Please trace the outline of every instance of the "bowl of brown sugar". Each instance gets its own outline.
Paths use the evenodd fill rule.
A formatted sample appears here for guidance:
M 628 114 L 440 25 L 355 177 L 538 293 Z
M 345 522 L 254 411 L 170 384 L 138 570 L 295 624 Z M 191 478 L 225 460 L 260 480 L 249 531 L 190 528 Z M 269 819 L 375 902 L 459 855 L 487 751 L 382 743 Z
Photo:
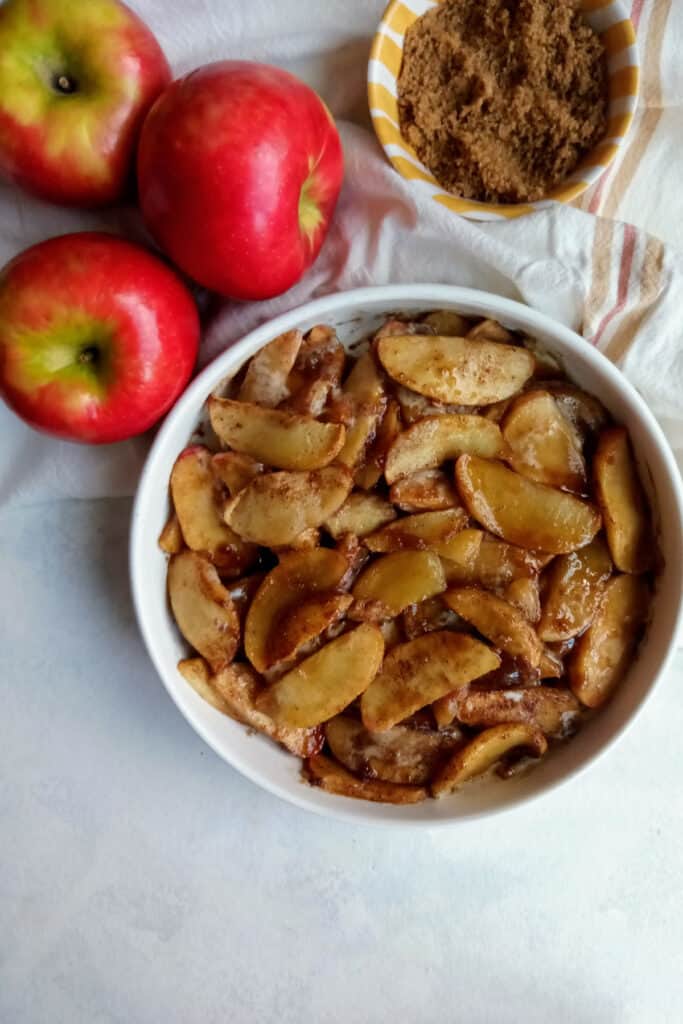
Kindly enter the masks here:
M 628 132 L 637 103 L 639 71 L 634 28 L 622 0 L 390 0 L 374 39 L 368 70 L 368 97 L 374 130 L 394 168 L 424 193 L 455 212 L 478 220 L 520 216 L 556 201 L 569 203 L 597 181 L 615 157 Z

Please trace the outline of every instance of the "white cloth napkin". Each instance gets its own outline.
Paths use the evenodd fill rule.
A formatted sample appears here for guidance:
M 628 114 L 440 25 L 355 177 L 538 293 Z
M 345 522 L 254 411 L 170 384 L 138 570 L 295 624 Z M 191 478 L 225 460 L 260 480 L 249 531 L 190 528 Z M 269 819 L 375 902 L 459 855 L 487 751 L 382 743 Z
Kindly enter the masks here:
M 368 40 L 381 14 L 383 3 L 333 0 L 323 5 L 303 0 L 249 2 L 140 0 L 133 5 L 157 33 L 177 73 L 221 57 L 253 58 L 278 63 L 301 75 L 321 92 L 338 118 L 345 151 L 346 178 L 335 219 L 319 259 L 303 280 L 286 294 L 267 303 L 225 303 L 207 327 L 199 363 L 204 364 L 255 325 L 314 296 L 358 286 L 396 282 L 437 282 L 467 285 L 519 299 L 581 331 L 619 364 L 659 418 L 683 465 L 683 350 L 680 344 L 680 312 L 683 289 L 683 255 L 636 228 L 595 217 L 571 207 L 557 207 L 516 221 L 483 225 L 461 219 L 429 199 L 422 198 L 390 168 L 367 125 L 364 93 Z M 68 498 L 99 498 L 128 495 L 133 492 L 151 437 L 97 449 L 60 442 L 33 432 L 2 406 L 0 410 L 0 507 Z M 33 242 L 66 231 L 105 227 L 139 240 L 146 236 L 133 208 L 97 214 L 58 209 L 32 200 L 7 185 L 0 188 L 0 258 L 2 262 Z

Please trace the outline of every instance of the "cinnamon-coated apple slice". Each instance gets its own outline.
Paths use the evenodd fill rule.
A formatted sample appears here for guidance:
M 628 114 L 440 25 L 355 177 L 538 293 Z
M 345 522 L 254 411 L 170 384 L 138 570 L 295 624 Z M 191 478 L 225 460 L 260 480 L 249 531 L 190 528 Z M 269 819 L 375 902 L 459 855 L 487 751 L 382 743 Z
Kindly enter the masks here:
M 446 631 L 437 631 L 396 646 L 386 656 L 381 670 L 365 691 L 361 699 L 361 713 L 364 726 L 371 731 L 385 731 L 446 694 L 497 668 L 501 662 L 499 656 L 483 643 L 468 635 Z
M 567 640 L 580 635 L 590 624 L 596 612 L 607 582 L 612 572 L 612 562 L 604 541 L 599 536 L 590 544 L 576 551 L 558 557 L 549 569 L 546 579 L 546 586 L 538 632 L 539 637 L 547 643 Z
M 401 478 L 391 486 L 389 495 L 392 503 L 404 511 L 409 512 L 434 511 L 457 507 L 462 503 L 449 476 L 440 469 L 426 469 Z
M 521 658 L 532 667 L 538 666 L 542 651 L 542 646 L 535 631 L 519 609 L 488 591 L 475 587 L 465 587 L 448 590 L 442 597 L 447 606 L 473 625 L 478 632 L 489 640 L 500 650 L 514 657 Z
M 478 535 L 478 545 L 473 555 L 468 549 L 464 553 L 464 557 L 452 558 L 443 562 L 449 584 L 477 584 L 486 588 L 497 590 L 508 586 L 513 580 L 534 577 L 552 559 L 552 555 L 536 551 L 531 551 L 509 544 L 485 532 L 477 530 L 464 530 L 460 536 L 461 541 L 467 535 Z
M 595 708 L 602 706 L 611 696 L 630 668 L 646 619 L 651 597 L 649 587 L 642 577 L 626 574 L 615 576 L 608 582 L 591 625 L 577 641 L 569 662 L 569 677 L 572 690 L 584 706 Z
M 236 652 L 240 636 L 240 627 L 238 614 L 227 589 L 222 585 L 215 568 L 207 559 L 192 551 L 185 551 L 171 557 L 168 568 L 168 590 L 170 603 L 177 626 L 189 644 L 205 658 L 215 672 L 229 663 Z
M 353 534 L 359 537 L 363 537 L 396 518 L 396 512 L 392 505 L 377 494 L 368 494 L 363 491 L 354 491 L 344 503 L 324 524 L 326 530 L 336 539 L 347 533 Z
M 388 374 L 399 383 L 436 401 L 474 406 L 484 405 L 502 400 L 516 393 L 532 375 L 534 368 L 534 357 L 525 348 L 485 340 L 440 336 L 401 335 L 381 338 L 377 344 L 378 357 Z
M 419 729 L 398 725 L 384 732 L 371 732 L 358 720 L 341 714 L 329 721 L 325 727 L 326 740 L 336 759 L 350 771 L 365 778 L 370 777 L 397 784 L 426 785 L 430 780 L 435 770 L 445 758 L 464 745 L 465 740 L 462 732 L 457 726 L 443 731 Z
M 351 410 L 351 421 L 347 429 L 344 445 L 338 457 L 339 463 L 350 468 L 357 468 L 363 460 L 367 448 L 374 435 L 385 409 L 386 397 L 382 376 L 371 352 L 365 352 L 356 361 L 343 387 L 343 394 L 349 403 Z
M 403 517 L 385 525 L 365 538 L 365 546 L 372 552 L 386 552 L 406 550 L 430 550 L 445 558 L 459 555 L 459 548 L 454 548 L 458 534 L 467 526 L 468 518 L 463 509 L 456 508 L 439 511 L 425 512 Z
M 220 496 L 212 462 L 212 454 L 203 446 L 195 445 L 185 449 L 178 457 L 171 473 L 170 488 L 175 509 L 185 543 L 191 550 L 204 553 L 222 570 L 231 571 L 237 574 L 254 561 L 258 551 L 251 545 L 247 544 L 225 523 L 220 510 Z
M 541 731 L 548 737 L 563 738 L 570 734 L 576 725 L 580 714 L 579 702 L 569 689 L 552 686 L 536 686 L 503 690 L 470 690 L 456 693 L 456 718 L 464 725 L 487 728 L 497 725 L 518 722 L 523 722 Z
M 517 472 L 537 482 L 581 493 L 586 490 L 586 466 L 577 441 L 576 431 L 562 413 L 551 394 L 546 391 L 530 391 L 514 400 L 503 421 L 503 436 L 508 447 L 507 460 Z
M 340 385 L 346 361 L 346 353 L 338 338 L 334 329 L 326 325 L 316 325 L 308 333 L 304 339 L 295 364 L 289 376 L 287 384 L 291 397 L 283 404 L 287 409 L 309 416 L 318 417 L 323 413 L 330 394 Z
M 263 465 L 249 456 L 234 451 L 216 452 L 212 457 L 212 464 L 214 472 L 219 481 L 227 488 L 229 494 L 232 498 L 266 468 Z
M 318 754 L 307 759 L 304 768 L 304 775 L 311 784 L 336 795 L 382 803 L 405 805 L 417 803 L 427 798 L 427 790 L 420 786 L 400 785 L 375 779 L 361 779 L 355 776 L 340 764 L 323 754 Z
M 323 547 L 308 551 L 294 552 L 281 558 L 281 563 L 267 574 L 253 598 L 245 620 L 244 639 L 245 652 L 250 661 L 259 672 L 264 672 L 280 659 L 277 649 L 282 621 L 303 602 L 330 594 L 339 588 L 347 568 L 347 560 L 338 552 Z M 321 633 L 329 622 L 321 625 Z
M 467 781 L 488 771 L 505 755 L 517 749 L 522 749 L 538 759 L 547 751 L 547 740 L 541 731 L 525 723 L 499 724 L 483 731 L 453 757 L 437 774 L 431 785 L 432 795 L 439 798 L 452 792 Z
M 353 588 L 354 604 L 351 611 L 353 617 L 381 620 L 396 616 L 407 607 L 444 591 L 446 586 L 441 560 L 436 553 L 429 551 L 401 551 L 382 556 L 367 567 L 360 575 Z
M 288 378 L 297 358 L 303 339 L 301 332 L 295 329 L 287 332 L 274 339 L 254 355 L 249 362 L 244 379 L 239 390 L 238 397 L 240 401 L 259 405 L 273 409 L 289 397 Z
M 346 430 L 342 424 L 324 423 L 302 415 L 281 410 L 264 408 L 255 404 L 212 397 L 208 401 L 210 420 L 215 433 L 229 448 L 275 468 L 286 470 L 313 470 L 327 466 L 340 452 L 344 445 Z
M 593 462 L 594 479 L 597 501 L 603 515 L 608 544 L 614 563 L 623 572 L 638 573 L 646 571 L 652 567 L 656 547 L 654 535 L 647 509 L 647 502 L 632 453 L 627 431 L 620 426 L 603 431 L 599 438 Z
M 569 493 L 529 480 L 498 462 L 471 455 L 462 455 L 456 462 L 456 481 L 461 498 L 470 515 L 491 532 L 511 543 L 526 548 L 557 554 L 569 552 L 590 542 L 600 529 L 602 521 L 599 512 L 593 506 Z
M 184 542 L 178 518 L 176 513 L 172 512 L 160 534 L 158 540 L 158 544 L 161 550 L 169 554 L 176 554 L 183 550 Z
M 301 727 L 309 727 L 323 723 L 341 712 L 368 687 L 380 667 L 384 650 L 384 641 L 380 630 L 374 624 L 364 623 L 333 640 L 288 672 L 260 695 L 256 702 L 258 709 L 270 716 L 278 724 Z
M 341 507 L 352 489 L 353 479 L 351 474 L 344 466 L 331 466 L 308 472 L 283 472 L 267 473 L 257 477 L 226 505 L 224 512 L 226 522 L 244 540 L 272 548 L 290 545 L 306 530 L 320 526 Z
M 390 484 L 425 469 L 438 468 L 443 462 L 456 458 L 465 452 L 492 459 L 503 454 L 504 442 L 499 426 L 482 416 L 457 414 L 445 414 L 438 416 L 428 416 L 418 421 L 398 435 L 388 452 L 385 468 L 385 480 Z

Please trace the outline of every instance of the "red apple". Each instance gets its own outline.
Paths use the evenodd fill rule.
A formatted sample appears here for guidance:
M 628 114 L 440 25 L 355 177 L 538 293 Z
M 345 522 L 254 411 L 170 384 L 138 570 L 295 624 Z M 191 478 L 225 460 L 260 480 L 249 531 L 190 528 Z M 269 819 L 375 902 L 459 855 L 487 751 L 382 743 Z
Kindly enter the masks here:
M 143 248 L 113 236 L 97 233 L 77 233 L 48 240 L 23 251 L 0 272 L 0 394 L 17 414 L 34 427 L 67 439 L 98 443 L 118 441 L 145 431 L 164 414 L 183 390 L 193 370 L 200 336 L 197 309 L 188 290 L 167 266 Z
M 55 203 L 88 206 L 104 205 L 118 199 L 127 184 L 140 127 L 149 107 L 171 80 L 170 68 L 152 32 L 126 5 L 116 0 L 8 0 L 0 5 L 0 173 L 36 195 Z
M 314 91 L 289 73 L 276 68 L 248 62 L 228 61 L 208 65 L 173 83 L 156 102 L 144 123 L 138 154 L 139 200 L 147 227 L 176 264 L 197 282 L 228 297 L 261 300 L 281 293 L 292 286 L 317 257 L 331 219 L 343 178 L 343 156 L 338 133 L 328 109 Z

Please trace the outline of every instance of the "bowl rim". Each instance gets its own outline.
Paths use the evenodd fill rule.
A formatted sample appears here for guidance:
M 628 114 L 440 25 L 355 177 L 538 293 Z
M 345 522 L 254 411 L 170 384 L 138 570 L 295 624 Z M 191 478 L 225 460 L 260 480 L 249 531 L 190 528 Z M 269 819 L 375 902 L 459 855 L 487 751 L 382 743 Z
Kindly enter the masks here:
M 614 386 L 637 410 L 638 416 L 657 449 L 663 465 L 673 504 L 667 507 L 667 516 L 676 518 L 679 533 L 683 538 L 683 484 L 672 452 L 658 422 L 634 387 L 609 359 L 569 327 L 520 302 L 481 290 L 449 285 L 420 283 L 366 287 L 332 294 L 305 303 L 259 325 L 217 356 L 199 373 L 166 416 L 147 455 L 133 502 L 128 552 L 131 593 L 138 626 L 148 654 L 166 690 L 183 717 L 220 758 L 263 789 L 300 808 L 331 819 L 387 827 L 432 829 L 467 825 L 514 811 L 522 806 L 544 798 L 578 778 L 609 752 L 634 724 L 672 662 L 683 625 L 683 587 L 679 593 L 669 641 L 657 655 L 657 661 L 641 698 L 603 743 L 587 755 L 582 762 L 536 789 L 518 794 L 499 806 L 480 809 L 461 817 L 408 820 L 400 817 L 401 807 L 395 807 L 395 816 L 373 817 L 373 809 L 381 805 L 334 796 L 334 804 L 321 806 L 307 799 L 308 786 L 302 785 L 297 793 L 232 754 L 213 738 L 191 709 L 181 704 L 167 678 L 147 616 L 141 584 L 147 551 L 142 536 L 144 509 L 159 498 L 155 464 L 177 420 L 191 413 L 195 421 L 209 394 L 220 382 L 271 339 L 303 322 L 347 310 L 351 319 L 359 308 L 378 302 L 390 304 L 399 313 L 405 302 L 420 302 L 438 309 L 440 301 L 452 304 L 477 305 L 498 317 L 525 321 L 531 333 L 535 328 L 558 339 L 600 375 L 606 375 Z M 164 480 L 161 496 L 167 502 L 168 486 Z
M 406 5 L 400 0 L 389 0 L 374 33 L 368 62 L 366 88 L 369 112 L 376 137 L 392 167 L 402 178 L 447 209 L 469 219 L 486 221 L 511 219 L 551 207 L 556 203 L 565 204 L 572 203 L 598 182 L 608 170 L 630 135 L 633 125 L 641 88 L 641 67 L 636 30 L 624 0 L 607 0 L 601 7 L 591 7 L 585 12 L 593 18 L 602 19 L 612 11 L 616 15 L 609 27 L 620 26 L 626 39 L 625 49 L 629 64 L 615 68 L 615 72 L 631 70 L 630 91 L 622 98 L 631 97 L 626 110 L 614 112 L 614 103 L 619 104 L 619 99 L 610 98 L 608 105 L 608 118 L 622 118 L 621 128 L 599 141 L 567 179 L 552 190 L 562 194 L 528 202 L 498 203 L 467 199 L 442 187 L 418 158 L 385 111 L 377 108 L 375 97 L 384 87 L 378 76 L 380 63 L 395 84 L 398 72 L 389 71 L 378 57 L 387 42 L 402 55 L 404 31 L 396 32 L 389 23 L 395 14 L 397 24 L 404 26 Z M 418 0 L 425 11 L 444 0 Z M 584 162 L 595 158 L 598 153 L 602 159 L 586 168 Z M 409 157 L 393 151 L 401 147 Z M 618 52 L 613 59 L 620 64 Z

